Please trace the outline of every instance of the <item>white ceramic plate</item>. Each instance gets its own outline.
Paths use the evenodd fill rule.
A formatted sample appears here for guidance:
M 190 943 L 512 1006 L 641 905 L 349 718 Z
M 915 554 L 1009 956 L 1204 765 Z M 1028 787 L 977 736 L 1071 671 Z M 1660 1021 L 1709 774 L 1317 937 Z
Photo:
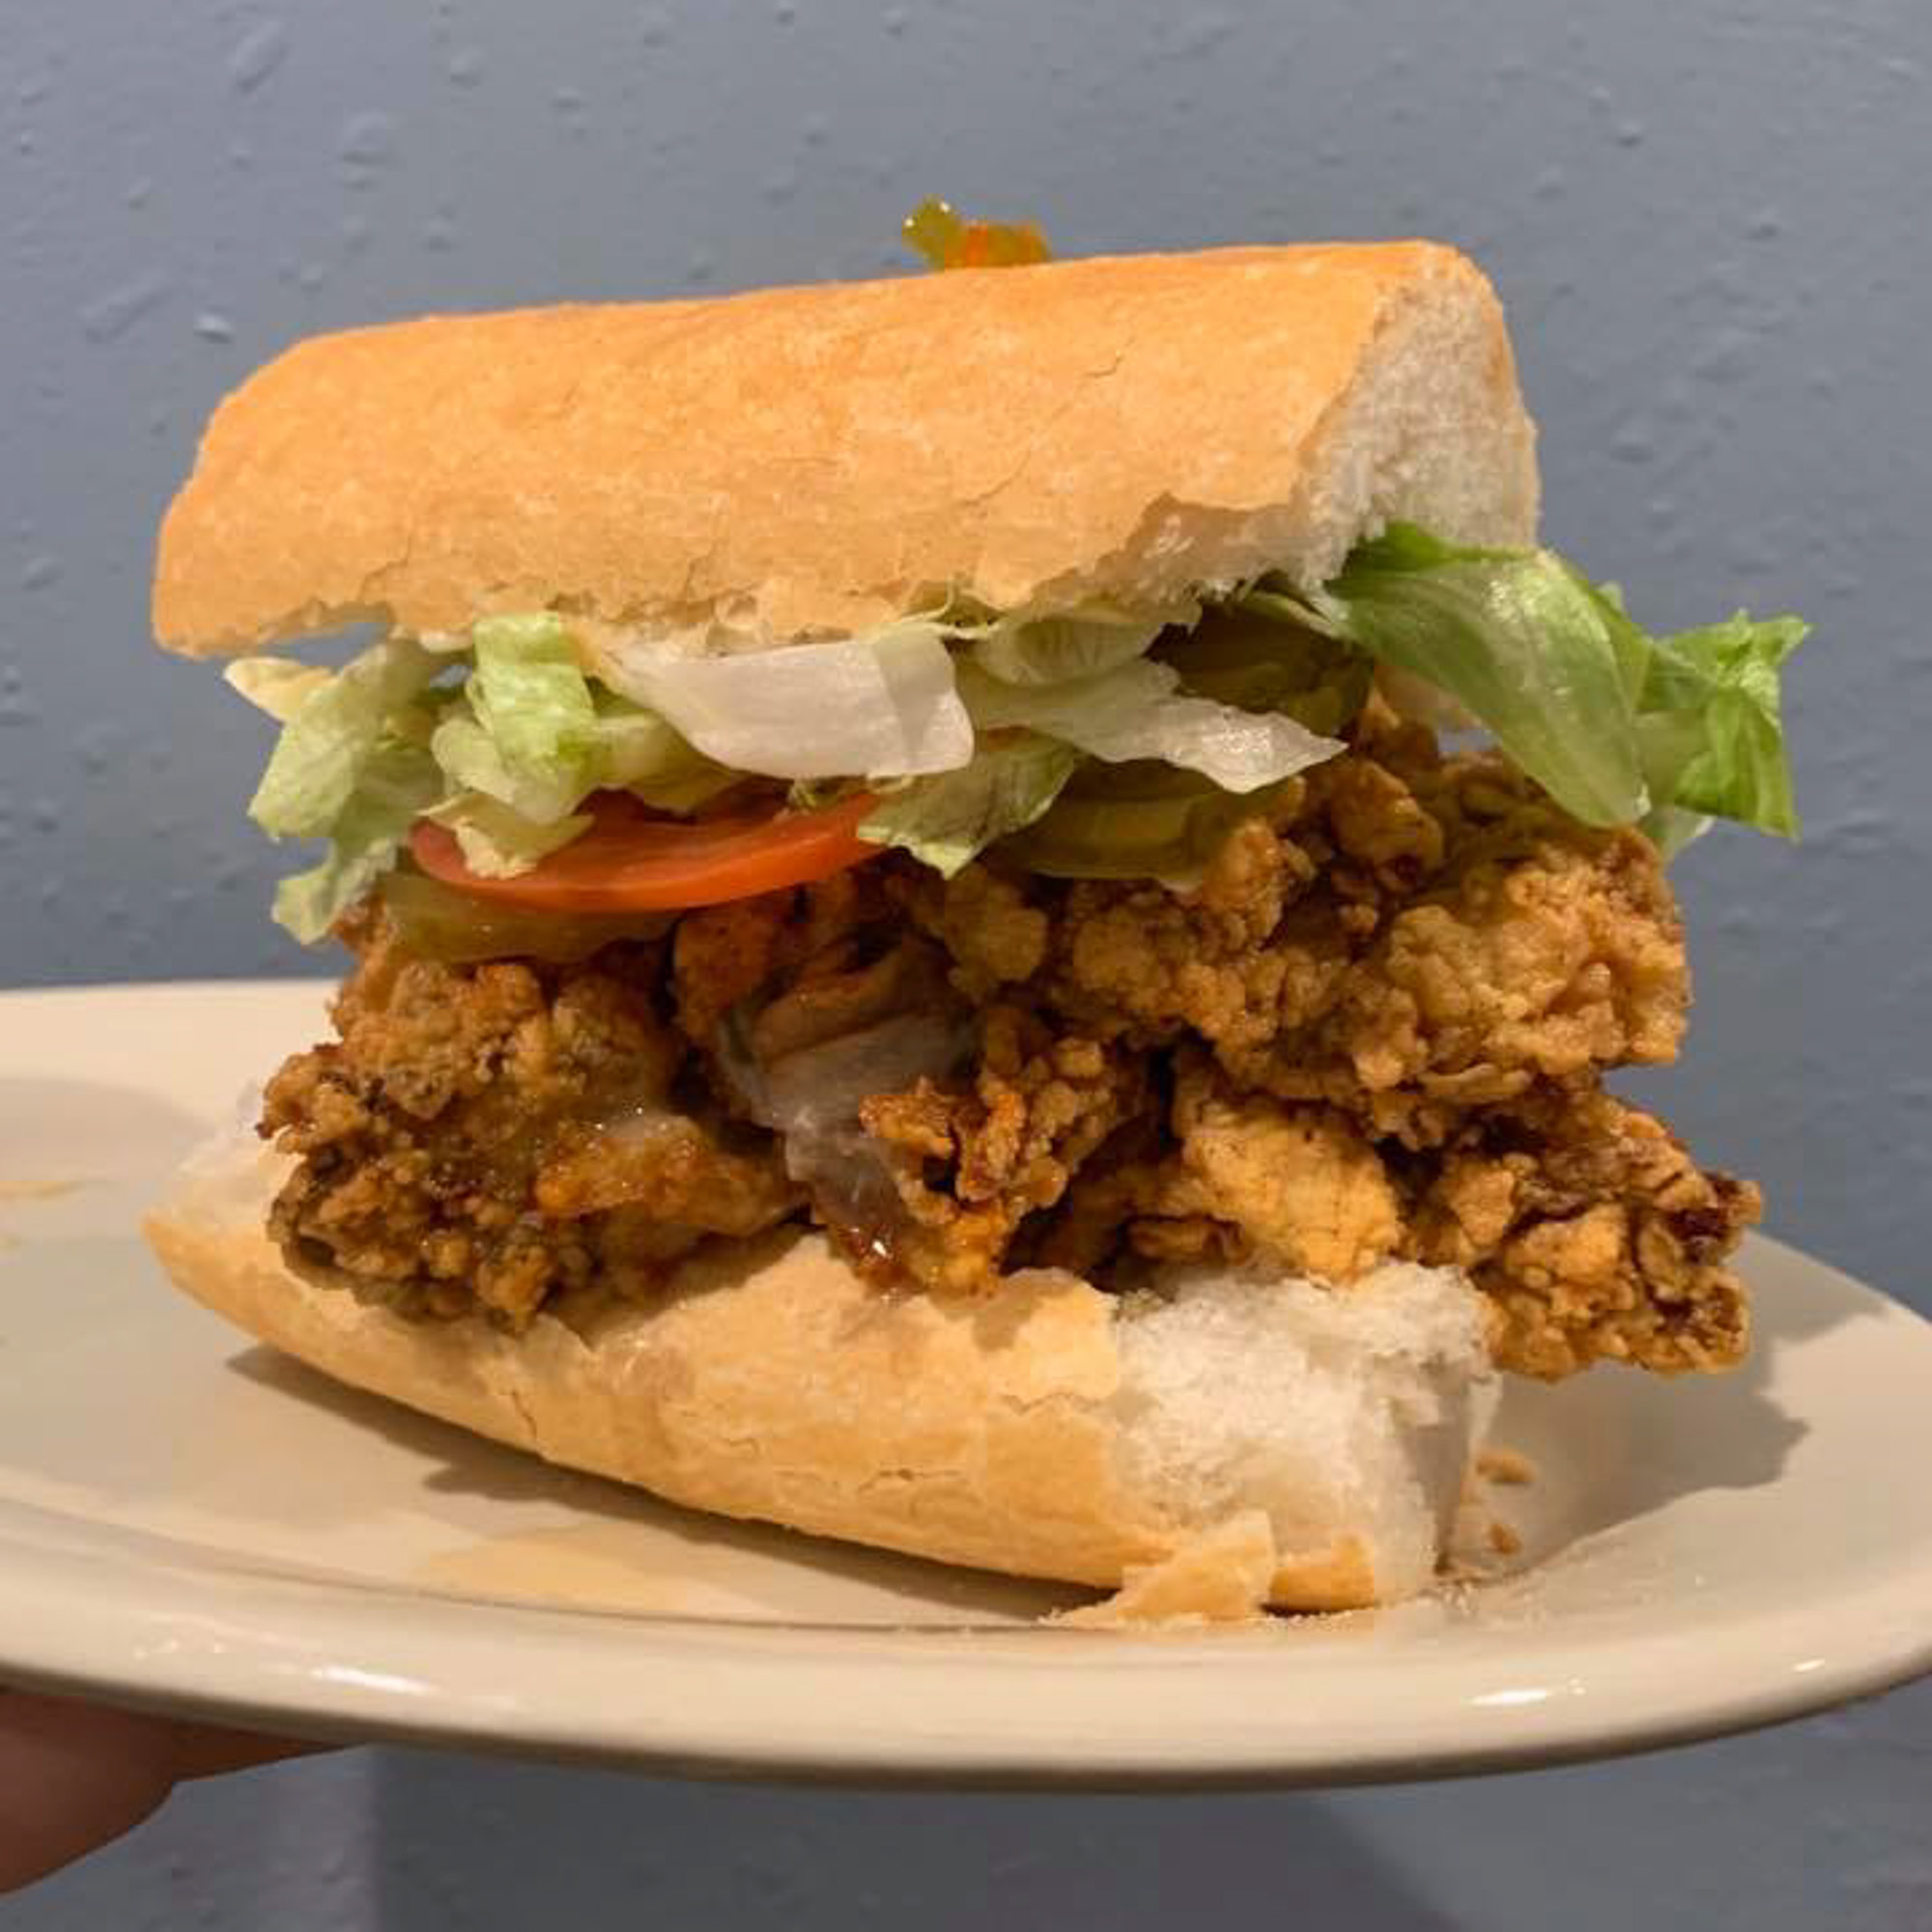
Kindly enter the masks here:
M 700 1518 L 538 1463 L 348 1392 L 258 1350 L 169 1291 L 136 1236 L 136 1216 L 187 1145 L 320 1022 L 320 987 L 232 983 L 0 995 L 0 1675 L 320 1736 L 376 1735 L 694 1770 L 847 1778 L 1132 1785 L 1369 1780 L 1597 1755 L 1746 1727 L 1882 1690 L 1932 1665 L 1932 1328 L 1891 1301 L 1773 1242 L 1749 1248 L 1763 1340 L 1745 1373 L 1714 1382 L 1671 1382 L 1607 1370 L 1557 1390 L 1513 1389 L 1497 1434 L 1535 1461 L 1540 1480 L 1493 1498 L 1525 1538 L 1528 1570 L 1395 1610 L 1211 1634 L 1129 1638 L 1037 1626 L 1065 1594 Z

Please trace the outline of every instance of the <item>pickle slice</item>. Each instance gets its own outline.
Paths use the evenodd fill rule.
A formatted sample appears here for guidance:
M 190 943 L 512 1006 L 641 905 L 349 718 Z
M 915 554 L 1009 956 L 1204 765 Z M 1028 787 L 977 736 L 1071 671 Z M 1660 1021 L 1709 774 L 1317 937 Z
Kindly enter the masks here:
M 445 885 L 412 867 L 401 867 L 383 881 L 381 894 L 405 947 L 414 955 L 445 964 L 470 963 L 501 957 L 528 957 L 554 963 L 574 963 L 619 940 L 649 940 L 663 935 L 675 923 L 676 913 L 646 911 L 591 915 L 566 915 L 482 900 Z

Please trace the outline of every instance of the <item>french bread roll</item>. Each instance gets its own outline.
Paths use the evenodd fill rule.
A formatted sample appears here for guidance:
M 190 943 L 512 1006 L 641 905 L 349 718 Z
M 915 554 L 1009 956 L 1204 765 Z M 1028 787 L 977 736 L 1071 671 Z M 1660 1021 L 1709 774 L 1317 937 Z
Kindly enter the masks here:
M 160 640 L 191 656 L 239 652 L 366 618 L 416 635 L 461 633 L 485 613 L 549 609 L 709 652 L 812 643 L 951 604 L 1025 616 L 1088 610 L 1162 619 L 1269 571 L 1314 587 L 1390 518 L 1466 542 L 1527 542 L 1538 509 L 1534 444 L 1498 303 L 1480 270 L 1449 247 L 1406 243 L 1215 250 L 761 292 L 715 300 L 433 318 L 304 342 L 224 403 L 160 534 L 153 610 Z M 709 1246 L 647 1305 L 566 1294 L 517 1336 L 479 1318 L 411 1321 L 285 1255 L 265 1230 L 282 1160 L 251 1142 L 203 1158 L 149 1231 L 180 1286 L 258 1337 L 332 1376 L 567 1465 L 639 1485 L 678 1503 L 943 1559 L 1119 1591 L 1097 1620 L 1354 1606 L 1409 1595 L 1433 1577 L 1492 1398 L 1482 1299 L 1459 1272 L 1388 1264 L 1349 1289 L 1197 1271 L 1122 1298 L 1064 1273 L 1024 1273 L 974 1302 L 867 1287 L 810 1233 Z
M 231 652 L 368 617 L 414 634 L 461 631 L 489 611 L 546 610 L 688 637 L 694 649 L 747 648 L 850 633 L 952 598 L 1017 614 L 1101 604 L 1154 616 L 1272 570 L 1311 587 L 1333 574 L 1356 540 L 1400 516 L 1459 541 L 1515 543 L 1532 537 L 1538 501 L 1534 445 L 1499 305 L 1479 270 L 1450 247 L 1415 242 L 1148 255 L 756 292 L 721 299 L 433 318 L 316 338 L 290 350 L 222 404 L 161 532 L 152 610 L 158 639 L 190 655 Z
M 151 1243 L 179 1287 L 227 1320 L 326 1374 L 564 1465 L 639 1486 L 676 1503 L 978 1567 L 1120 1590 L 1115 1606 L 1075 1614 L 1090 1621 L 1238 1617 L 1262 1606 L 1328 1610 L 1393 1601 L 1432 1578 L 1493 1402 L 1481 1298 L 1458 1271 L 1391 1264 L 1348 1290 L 1215 1273 L 1182 1274 L 1158 1293 L 1113 1297 L 1065 1273 L 1017 1275 L 991 1300 L 884 1293 L 862 1282 L 815 1235 L 785 1230 L 757 1244 L 715 1242 L 648 1305 L 567 1298 L 517 1337 L 477 1318 L 410 1321 L 287 1259 L 264 1230 L 286 1159 L 235 1133 L 199 1154 L 147 1227 Z

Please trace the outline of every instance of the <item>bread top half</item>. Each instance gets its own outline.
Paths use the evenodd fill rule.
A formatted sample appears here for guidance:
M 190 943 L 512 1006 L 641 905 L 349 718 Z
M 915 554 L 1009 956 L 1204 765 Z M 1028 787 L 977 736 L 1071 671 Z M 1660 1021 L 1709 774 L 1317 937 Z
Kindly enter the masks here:
M 1400 516 L 1455 540 L 1510 543 L 1533 536 L 1538 499 L 1534 443 L 1499 303 L 1480 270 L 1451 247 L 1409 242 L 1218 249 L 766 290 L 716 299 L 551 308 L 406 321 L 300 342 L 221 404 L 159 538 L 153 623 L 165 646 L 198 656 L 242 651 L 369 618 L 413 634 L 456 632 L 492 611 L 553 609 L 606 622 L 719 636 L 722 650 L 841 636 L 948 602 L 1039 615 L 1101 606 L 1151 617 L 1274 570 L 1309 587 L 1333 574 L 1356 540 Z

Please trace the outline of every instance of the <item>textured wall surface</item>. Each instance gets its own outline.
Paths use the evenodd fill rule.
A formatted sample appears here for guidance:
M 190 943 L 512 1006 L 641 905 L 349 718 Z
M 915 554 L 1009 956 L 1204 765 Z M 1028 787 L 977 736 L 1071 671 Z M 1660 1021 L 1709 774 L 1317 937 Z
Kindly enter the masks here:
M 1714 836 L 1680 867 L 1703 997 L 1687 1061 L 1646 1083 L 1711 1156 L 1765 1180 L 1774 1229 L 1913 1295 L 1932 1179 L 1932 12 L 1919 0 L 738 0 L 237 4 L 0 1 L 0 984 L 297 968 L 263 918 L 274 863 L 240 816 L 264 735 L 212 676 L 145 648 L 150 533 L 212 402 L 252 364 L 305 331 L 433 307 L 677 293 L 886 268 L 903 208 L 933 188 L 984 211 L 1035 213 L 1066 250 L 1419 230 L 1471 246 L 1505 292 L 1543 432 L 1550 533 L 1663 625 L 1750 606 L 1802 608 L 1818 628 L 1790 679 L 1804 845 Z M 1624 1766 L 1395 1793 L 1152 1802 L 785 1796 L 379 1753 L 296 1766 L 188 1796 L 130 1842 L 0 1914 L 23 1928 L 593 1924 L 1163 1926 L 1202 1914 L 1337 1917 L 1365 1932 L 1530 1932 L 1530 1928 L 1889 1928 L 1932 1922 L 1932 1695 L 1906 1693 L 1866 1712 Z

